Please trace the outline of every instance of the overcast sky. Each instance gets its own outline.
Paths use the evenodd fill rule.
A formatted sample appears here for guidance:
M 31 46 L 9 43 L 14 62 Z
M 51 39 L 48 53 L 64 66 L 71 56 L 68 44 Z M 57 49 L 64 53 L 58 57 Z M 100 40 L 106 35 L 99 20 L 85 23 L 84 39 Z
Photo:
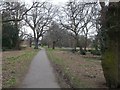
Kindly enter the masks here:
M 43 2 L 45 1 L 50 2 L 55 5 L 59 5 L 59 6 L 63 5 L 68 1 L 70 0 L 27 0 L 26 1 L 25 0 L 26 4 L 32 4 L 33 1 L 35 1 L 40 2 L 38 1 Z M 24 27 L 24 30 L 25 28 L 27 32 L 32 34 L 33 36 L 33 32 L 30 27 Z M 83 1 L 91 2 L 92 1 L 99 1 L 97 0 L 78 0 L 82 2 Z M 92 34 L 94 32 L 93 30 Z M 24 0 L 20 0 L 22 1 Z M 107 1 L 108 1 L 109 0 L 107 0 Z
M 64 5 L 66 2 L 70 0 L 26 0 L 25 2 L 26 2 L 27 4 L 32 4 L 32 1 L 37 1 L 38 2 L 40 1 L 40 2 L 47 1 L 47 2 L 51 2 L 52 4 L 61 6 Z M 27 33 L 31 33 L 33 35 L 33 32 L 30 27 L 26 27 L 26 25 L 23 30 L 26 30 Z M 82 1 L 87 1 L 87 0 L 80 0 L 82 2 Z M 93 1 L 93 0 L 88 0 L 90 2 L 90 1 Z M 93 31 L 92 33 L 92 35 L 94 31 L 92 30 Z M 94 0 L 95 1 L 95 0 Z
M 31 1 L 35 1 L 40 2 L 38 1 L 42 2 L 45 1 L 50 2 L 55 5 L 60 5 L 64 4 L 68 1 L 70 0 L 26 0 L 25 2 L 29 3 L 29 4 L 33 2 Z M 103 1 L 101 2 L 106 1 L 108 2 L 109 1 L 114 1 L 112 2 L 116 1 L 120 1 L 120 0 L 77 0 L 83 2 L 83 1 L 86 2 L 90 2 L 95 1 L 93 2 L 100 1 L 100 2 Z M 24 0 L 20 0 L 22 1 Z M 71 1 L 72 1 L 73 0 L 71 0 Z
M 42 2 L 45 1 L 50 2 L 55 5 L 59 5 L 64 3 L 68 1 L 69 0 L 26 0 L 25 2 L 29 3 L 29 4 L 33 1 L 35 1 L 40 2 L 38 1 Z
M 36 1 L 38 2 L 41 1 L 39 2 L 46 1 L 53 3 L 51 4 L 57 5 L 61 5 L 67 2 L 69 0 L 26 0 L 25 2 L 28 4 L 32 4 L 32 1 Z M 24 27 L 24 30 L 25 28 L 28 33 L 32 33 L 33 35 L 33 32 L 30 27 Z M 24 0 L 20 0 L 22 1 Z

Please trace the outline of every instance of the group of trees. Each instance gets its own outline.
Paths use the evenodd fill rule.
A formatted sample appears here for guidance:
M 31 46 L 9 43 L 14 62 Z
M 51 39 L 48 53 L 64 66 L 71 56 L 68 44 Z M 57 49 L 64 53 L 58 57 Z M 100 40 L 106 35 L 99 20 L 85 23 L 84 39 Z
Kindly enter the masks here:
M 52 35 L 52 39 L 53 38 L 57 40 L 49 40 L 49 42 L 51 41 L 54 48 L 54 45 L 57 41 L 59 44 L 62 39 L 61 45 L 62 46 L 64 46 L 62 43 L 62 42 L 66 42 L 67 45 L 64 45 L 67 46 L 73 46 L 75 51 L 76 51 L 76 47 L 80 47 L 80 50 L 82 50 L 83 46 L 85 51 L 88 44 L 88 40 L 91 40 L 87 37 L 91 35 L 89 35 L 90 29 L 95 29 L 96 26 L 95 25 L 96 19 L 97 21 L 98 16 L 97 16 L 99 12 L 97 6 L 98 8 L 98 6 L 97 2 L 85 3 L 87 2 L 82 2 L 75 0 L 74 1 L 70 2 L 72 1 L 67 2 L 64 7 L 63 7 L 59 9 L 58 18 L 56 21 L 53 22 L 57 24 L 54 24 L 54 25 L 50 27 L 49 31 L 45 36 L 45 37 L 49 37 L 49 39 Z M 72 43 L 74 45 L 69 45 Z M 51 32 L 54 31 L 54 33 Z M 61 33 L 64 32 L 63 34 Z M 60 37 L 59 39 L 57 38 Z M 65 37 L 70 37 L 68 38 Z M 68 42 L 65 41 L 70 41 Z
M 96 50 L 101 50 L 102 56 L 102 66 L 104 74 L 108 87 L 113 88 L 120 88 L 120 29 L 120 2 L 110 2 L 108 6 L 104 3 L 102 2 L 100 3 L 101 7 L 101 8 L 100 12 L 96 6 L 98 4 L 94 3 L 81 3 L 73 1 L 74 2 L 68 2 L 66 6 L 64 7 L 62 12 L 65 14 L 60 14 L 60 20 L 59 27 L 57 26 L 59 25 L 52 26 L 52 30 L 58 30 L 59 32 L 59 28 L 60 27 L 62 26 L 63 30 L 66 30 L 68 35 L 74 37 L 70 40 L 72 41 L 73 39 L 74 43 L 74 48 L 76 49 L 77 46 L 81 47 L 82 42 L 85 39 L 84 45 L 82 46 L 86 46 L 83 48 L 87 48 L 86 47 L 88 40 L 88 35 L 90 30 L 92 30 L 89 28 L 93 28 L 95 27 L 97 33 L 93 41 L 93 44 Z M 63 37 L 60 32 L 56 33 L 58 32 L 55 31 L 56 34 L 50 33 L 51 36 L 55 38 L 60 37 L 59 34 Z M 63 41 L 67 39 L 65 38 L 63 38 Z M 80 34 L 83 32 L 83 35 Z M 47 35 L 48 37 L 50 36 L 48 35 Z M 58 39 L 56 41 L 60 39 L 58 38 Z M 54 29 L 57 28 L 58 28 L 58 29 Z
M 85 38 L 85 51 L 86 49 L 87 41 L 89 30 L 90 28 L 94 26 L 93 23 L 93 16 L 94 18 L 97 14 L 97 12 L 94 16 L 94 12 L 93 12 L 96 7 L 97 3 L 87 3 L 74 0 L 73 2 L 68 2 L 66 6 L 63 9 L 64 16 L 62 17 L 67 18 L 63 20 L 65 21 L 61 20 L 60 21 L 64 28 L 66 28 L 70 33 L 71 31 L 71 34 L 75 40 L 74 50 L 75 49 L 76 51 L 76 47 L 79 46 L 81 49 L 82 47 L 82 45 L 79 40 L 80 35 L 82 32 Z
M 52 47 L 54 50 L 56 46 L 59 47 L 73 47 L 74 41 L 74 39 L 67 30 L 61 27 L 60 26 L 57 22 L 54 21 L 54 23 L 53 21 L 49 29 L 45 35 L 42 40 L 42 44 L 49 46 L 47 47 Z
M 52 22 L 53 17 L 55 17 L 55 12 L 57 12 L 57 8 L 56 10 L 55 7 L 52 6 L 52 4 L 45 2 L 39 3 L 41 2 L 34 2 L 36 3 L 35 7 L 34 7 L 30 10 L 32 11 L 26 14 L 28 15 L 25 15 L 25 21 L 28 25 L 33 30 L 35 43 L 35 47 L 37 50 L 38 46 L 38 42 L 40 37 L 44 37 L 42 36 L 44 35 L 46 31 L 48 31 L 49 28 Z
M 14 48 L 19 49 L 20 42 L 21 38 L 25 35 L 27 35 L 22 29 L 21 31 L 22 26 L 26 25 L 30 27 L 32 29 L 34 36 L 33 35 L 34 39 L 35 45 L 36 50 L 38 48 L 38 44 L 39 38 L 43 36 L 43 35 L 48 29 L 51 24 L 53 17 L 55 17 L 55 12 L 57 12 L 57 8 L 53 7 L 52 4 L 45 2 L 33 2 L 31 6 L 27 7 L 25 3 L 19 2 L 1 2 L 2 11 L 1 9 L 0 11 L 2 15 L 2 24 L 3 22 L 2 26 L 3 30 L 2 30 L 3 35 L 2 33 L 3 40 L 2 38 L 3 43 L 2 46 L 6 48 Z M 29 34 L 28 36 L 30 36 Z M 7 39 L 7 43 L 6 41 Z M 21 32 L 23 33 L 20 33 Z
M 12 48 L 13 48 L 19 49 L 19 35 L 18 37 L 19 33 L 21 27 L 21 23 L 19 21 L 18 23 L 18 18 L 22 16 L 20 16 L 22 13 L 22 9 L 19 7 L 23 7 L 19 4 L 21 3 L 15 2 L 17 3 L 11 3 L 8 2 L 4 3 L 0 3 L 2 4 L 2 8 L 1 12 L 2 16 L 2 43 L 3 41 L 2 45 L 3 47 L 11 49 Z
M 88 44 L 87 41 L 88 39 L 89 29 L 94 27 L 95 18 L 97 14 L 95 11 L 96 11 L 97 3 L 86 3 L 84 2 L 82 3 L 78 1 L 74 0 L 74 1 L 70 2 L 72 1 L 67 2 L 65 6 L 62 8 L 58 8 L 47 2 L 33 2 L 31 6 L 28 7 L 24 4 L 26 3 L 18 2 L 5 2 L 1 3 L 2 8 L 1 12 L 2 16 L 2 20 L 3 26 L 2 24 L 3 30 L 3 35 L 2 33 L 3 41 L 3 47 L 20 49 L 20 45 L 19 47 L 21 39 L 24 35 L 28 35 L 20 28 L 25 25 L 26 25 L 32 29 L 35 46 L 36 50 L 38 48 L 38 44 L 39 38 L 45 36 L 49 37 L 50 40 L 48 40 L 49 44 L 52 44 L 54 49 L 56 43 L 59 43 L 58 46 L 73 46 L 76 52 L 76 47 L 80 47 L 81 50 L 83 46 L 84 46 L 85 51 Z M 84 43 L 80 43 L 80 39 L 81 37 L 85 39 L 83 39 Z M 57 17 L 58 20 L 56 20 L 56 15 Z M 45 35 L 46 31 L 48 33 Z M 65 38 L 64 36 L 66 36 L 66 40 Z M 66 42 L 68 43 L 65 44 L 65 41 Z M 69 42 L 69 45 L 65 45 L 68 44 Z M 20 33 L 21 31 L 22 33 L 22 34 Z M 72 45 L 70 44 L 73 43 Z M 9 27 L 9 31 L 8 29 Z M 7 39 L 7 43 L 6 41 Z
M 86 47 L 91 43 L 90 36 L 90 32 L 94 32 L 95 29 L 97 33 L 93 41 L 94 47 L 98 50 L 100 49 L 102 53 L 103 58 L 102 63 L 104 73 L 107 83 L 110 87 L 119 87 L 120 85 L 120 71 L 119 73 L 120 67 L 120 36 L 120 29 L 119 31 L 120 25 L 120 20 L 119 16 L 120 8 L 120 3 L 110 3 L 109 6 L 105 6 L 105 4 L 101 3 L 101 11 L 99 8 L 99 4 L 96 2 L 89 2 L 91 3 L 84 2 L 80 2 L 76 0 L 74 0 L 66 3 L 64 7 L 57 9 L 59 8 L 47 2 L 33 2 L 31 6 L 26 6 L 26 4 L 21 2 L 1 2 L 0 4 L 0 8 L 1 6 L 0 12 L 2 16 L 2 45 L 3 47 L 13 49 L 11 48 L 19 49 L 21 40 L 26 34 L 29 38 L 33 37 L 34 39 L 35 45 L 35 49 L 39 48 L 38 47 L 38 41 L 42 38 L 41 43 L 49 46 L 50 48 L 51 45 L 54 50 L 56 45 L 57 46 L 62 47 L 62 46 L 69 47 L 74 47 L 75 52 L 76 51 L 76 47 L 79 47 L 82 51 L 84 47 L 85 52 L 86 51 Z M 28 26 L 32 29 L 33 33 L 33 36 L 27 34 L 20 28 L 25 25 Z
M 27 12 L 28 11 L 30 10 L 25 10 L 24 6 L 25 6 L 24 4 L 17 2 L 1 2 L 1 4 L 0 4 L 2 8 L 0 11 L 0 12 L 2 16 L 2 43 L 3 41 L 2 46 L 4 48 L 11 49 L 15 48 L 13 49 L 20 49 L 20 38 L 22 38 L 24 32 L 21 30 L 21 28 L 23 25 L 23 23 L 21 22 L 23 19 L 23 17 Z M 20 34 L 19 36 L 20 32 L 22 32 L 21 35 Z

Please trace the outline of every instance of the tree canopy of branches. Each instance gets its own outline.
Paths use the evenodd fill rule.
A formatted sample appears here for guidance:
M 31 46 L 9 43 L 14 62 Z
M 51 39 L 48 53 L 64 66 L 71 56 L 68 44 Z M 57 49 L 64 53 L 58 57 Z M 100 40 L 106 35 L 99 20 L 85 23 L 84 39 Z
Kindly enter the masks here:
M 21 27 L 23 26 L 23 22 L 21 21 L 25 18 L 24 17 L 27 13 L 29 11 L 37 4 L 35 3 L 34 3 L 28 8 L 27 9 L 25 5 L 27 4 L 20 2 L 0 2 L 1 3 L 1 7 L 0 12 L 2 15 L 2 29 L 3 27 L 2 32 L 3 30 L 2 34 L 3 32 L 2 37 L 2 41 L 5 42 L 1 45 L 4 47 L 9 48 L 11 47 L 12 49 L 12 47 L 16 49 L 20 49 L 20 42 L 21 36 L 25 35 L 25 34 L 22 29 Z M 11 41 L 8 41 L 12 43 L 7 44 L 5 44 L 6 41 L 4 40 L 9 40 Z M 10 33 L 8 29 L 12 29 Z M 13 37 L 14 34 L 16 36 L 13 38 L 9 38 L 12 37 Z M 6 35 L 8 36 L 10 37 L 6 37 Z M 9 27 L 9 28 L 7 27 L 8 25 Z M 14 44 L 13 41 L 15 42 Z M 11 34 L 12 32 L 13 34 Z M 8 44 L 12 44 L 10 45 Z M 12 45 L 13 43 L 14 45 Z M 20 33 L 21 32 L 23 33 Z
M 1 7 L 2 5 L 1 9 L 2 8 L 0 11 L 3 15 L 5 13 L 11 16 L 5 19 L 2 19 L 3 24 L 4 23 L 11 22 L 14 21 L 12 22 L 17 21 L 18 22 L 23 20 L 24 15 L 26 15 L 28 11 L 29 11 L 33 8 L 36 3 L 33 3 L 28 9 L 25 7 L 25 3 L 19 2 L 1 2 Z M 17 16 L 14 15 L 18 14 L 17 15 Z
M 60 26 L 56 24 L 58 23 L 53 22 L 50 28 L 49 34 L 50 36 L 50 38 L 52 42 L 52 48 L 54 49 L 57 42 L 60 41 L 61 37 L 61 31 L 59 27 Z
M 30 12 L 29 11 L 25 17 L 25 21 L 28 25 L 33 31 L 34 35 L 35 46 L 36 50 L 38 48 L 38 44 L 39 38 L 43 36 L 44 33 L 48 30 L 50 25 L 52 21 L 52 19 L 55 15 L 56 9 L 52 6 L 53 5 L 45 2 L 40 3 L 42 2 L 36 2 L 38 3 L 34 2 L 36 3 L 35 7 L 32 8 Z
M 44 45 L 48 45 L 49 48 L 51 46 L 54 50 L 55 48 L 56 47 L 72 47 L 72 45 L 74 42 L 74 38 L 71 36 L 70 36 L 68 31 L 63 29 L 60 24 L 59 26 L 59 23 L 56 23 L 55 21 L 53 21 L 49 29 L 49 31 L 47 31 L 47 32 L 43 38 L 42 42 Z
M 23 6 L 21 6 L 21 3 L 17 2 L 5 2 L 3 6 L 2 7 L 2 12 L 1 10 L 2 16 L 2 24 L 3 22 L 2 27 L 2 32 L 3 30 L 2 35 L 2 40 L 3 42 L 2 46 L 8 48 L 12 48 L 19 49 L 19 32 L 21 24 L 21 23 L 16 20 L 20 17 L 20 16 L 23 11 Z
M 91 24 L 89 23 L 93 21 L 91 21 L 93 16 L 93 12 L 92 12 L 96 3 L 84 3 L 74 0 L 75 1 L 71 1 L 66 4 L 66 5 L 63 9 L 63 16 L 59 16 L 61 17 L 59 18 L 63 18 L 64 16 L 64 20 L 62 19 L 62 20 L 60 19 L 60 21 L 64 28 L 66 28 L 69 32 L 73 33 L 71 35 L 73 36 L 76 42 L 74 47 L 76 51 L 76 47 L 79 46 L 81 47 L 79 40 L 80 39 L 78 39 L 81 32 L 84 31 L 84 33 L 86 37 L 86 45 L 87 43 L 88 28 L 88 24 Z M 93 25 L 89 26 L 89 29 L 91 26 Z

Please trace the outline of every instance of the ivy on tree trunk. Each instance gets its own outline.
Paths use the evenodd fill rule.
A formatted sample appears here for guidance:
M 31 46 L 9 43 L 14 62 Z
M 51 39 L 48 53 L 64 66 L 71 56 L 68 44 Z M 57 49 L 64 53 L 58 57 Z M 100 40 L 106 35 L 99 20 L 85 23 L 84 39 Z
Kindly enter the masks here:
M 102 20 L 101 18 L 102 26 L 101 31 L 102 41 L 101 39 L 102 43 L 101 45 L 102 47 L 102 57 L 103 55 L 102 65 L 107 85 L 111 88 L 120 88 L 120 2 L 110 2 L 109 6 L 107 7 L 104 5 L 102 5 L 102 11 L 101 16 Z

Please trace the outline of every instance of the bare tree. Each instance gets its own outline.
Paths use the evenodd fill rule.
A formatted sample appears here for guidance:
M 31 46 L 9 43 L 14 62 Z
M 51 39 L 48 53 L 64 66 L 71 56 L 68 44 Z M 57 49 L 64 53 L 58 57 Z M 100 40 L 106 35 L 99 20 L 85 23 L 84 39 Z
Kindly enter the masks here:
M 2 9 L 0 10 L 1 13 L 6 13 L 6 12 L 9 13 L 11 16 L 8 18 L 7 19 L 4 19 L 2 20 L 3 23 L 6 23 L 6 22 L 17 21 L 19 22 L 19 21 L 22 21 L 24 16 L 27 14 L 28 11 L 30 11 L 33 8 L 36 3 L 34 3 L 28 8 L 25 7 L 25 3 L 22 3 L 22 2 L 3 2 L 1 3 L 1 7 Z M 19 13 L 17 17 L 15 17 L 16 14 Z M 18 11 L 20 11 L 18 12 Z
M 19 44 L 20 46 L 20 40 L 19 36 L 20 26 L 21 22 L 18 21 L 19 17 L 21 17 L 21 16 L 24 11 L 23 7 L 24 9 L 24 4 L 23 4 L 19 2 L 3 2 L 2 6 L 0 7 L 2 7 L 1 12 L 2 16 L 2 20 L 3 26 L 1 27 L 3 27 L 8 24 L 9 25 L 14 26 L 15 31 L 14 29 L 13 32 L 15 35 L 14 39 L 11 39 L 15 42 L 12 44 L 16 45 L 13 47 L 16 49 L 20 49 L 20 48 Z M 10 32 L 6 33 L 9 34 L 9 33 Z
M 2 14 L 2 21 L 3 25 L 6 24 L 10 24 L 8 25 L 12 24 L 10 25 L 14 26 L 15 30 L 13 30 L 13 34 L 15 32 L 16 37 L 15 38 L 15 39 L 16 40 L 14 44 L 15 46 L 16 44 L 15 49 L 20 49 L 20 43 L 21 35 L 23 35 L 23 33 L 21 28 L 23 25 L 23 21 L 22 21 L 24 16 L 28 13 L 27 12 L 31 10 L 36 4 L 37 3 L 34 3 L 29 7 L 27 9 L 25 5 L 27 4 L 17 1 L 19 2 L 2 2 L 1 5 L 0 13 Z M 9 34 L 9 33 L 10 32 L 6 33 Z
M 52 5 L 53 4 L 50 4 L 46 2 L 37 2 L 36 6 L 32 8 L 30 12 L 28 13 L 27 14 L 25 18 L 25 21 L 30 27 L 33 31 L 34 35 L 35 47 L 35 49 L 38 49 L 38 44 L 39 38 L 43 36 L 44 33 L 48 30 L 52 20 L 55 14 L 55 10 Z
M 67 3 L 66 7 L 63 8 L 63 12 L 64 14 L 63 15 L 65 16 L 61 17 L 60 15 L 60 21 L 64 28 L 65 28 L 72 33 L 71 35 L 75 38 L 76 42 L 74 48 L 76 51 L 76 47 L 81 44 L 79 44 L 79 40 L 78 37 L 79 39 L 79 35 L 81 31 L 82 29 L 83 31 L 83 28 L 87 26 L 87 25 L 90 21 L 90 19 L 87 19 L 84 23 L 84 19 L 85 21 L 87 14 L 88 16 L 89 8 L 86 8 L 86 6 L 89 7 L 87 6 L 95 3 L 83 3 L 75 0 L 71 2 L 69 2 Z M 64 21 L 65 20 L 64 22 L 62 18 L 65 17 Z
M 92 3 L 94 4 L 87 4 L 85 8 L 86 8 L 85 14 L 86 12 L 86 16 L 83 21 L 85 23 L 86 23 L 85 27 L 83 27 L 81 33 L 82 31 L 85 37 L 84 51 L 85 50 L 86 51 L 87 44 L 88 42 L 87 43 L 89 33 L 91 30 L 92 29 L 96 29 L 94 30 L 95 32 L 97 27 L 94 25 L 97 25 L 97 18 L 99 17 L 98 12 L 99 14 L 98 5 L 97 3 Z
M 60 28 L 59 29 L 59 25 L 55 22 L 53 22 L 50 28 L 49 33 L 49 39 L 51 40 L 52 44 L 52 48 L 55 49 L 56 43 L 60 41 L 62 37 L 61 32 L 62 32 Z
M 54 49 L 56 48 L 54 47 L 61 47 L 59 48 L 63 47 L 66 47 L 71 46 L 71 42 L 73 41 L 74 43 L 74 40 L 72 40 L 73 37 L 69 35 L 68 31 L 63 29 L 64 28 L 61 28 L 59 24 L 54 21 L 53 21 L 50 27 L 49 31 L 47 31 L 47 32 L 43 38 L 42 42 L 43 42 L 44 45 L 48 45 L 48 49 L 50 46 Z

